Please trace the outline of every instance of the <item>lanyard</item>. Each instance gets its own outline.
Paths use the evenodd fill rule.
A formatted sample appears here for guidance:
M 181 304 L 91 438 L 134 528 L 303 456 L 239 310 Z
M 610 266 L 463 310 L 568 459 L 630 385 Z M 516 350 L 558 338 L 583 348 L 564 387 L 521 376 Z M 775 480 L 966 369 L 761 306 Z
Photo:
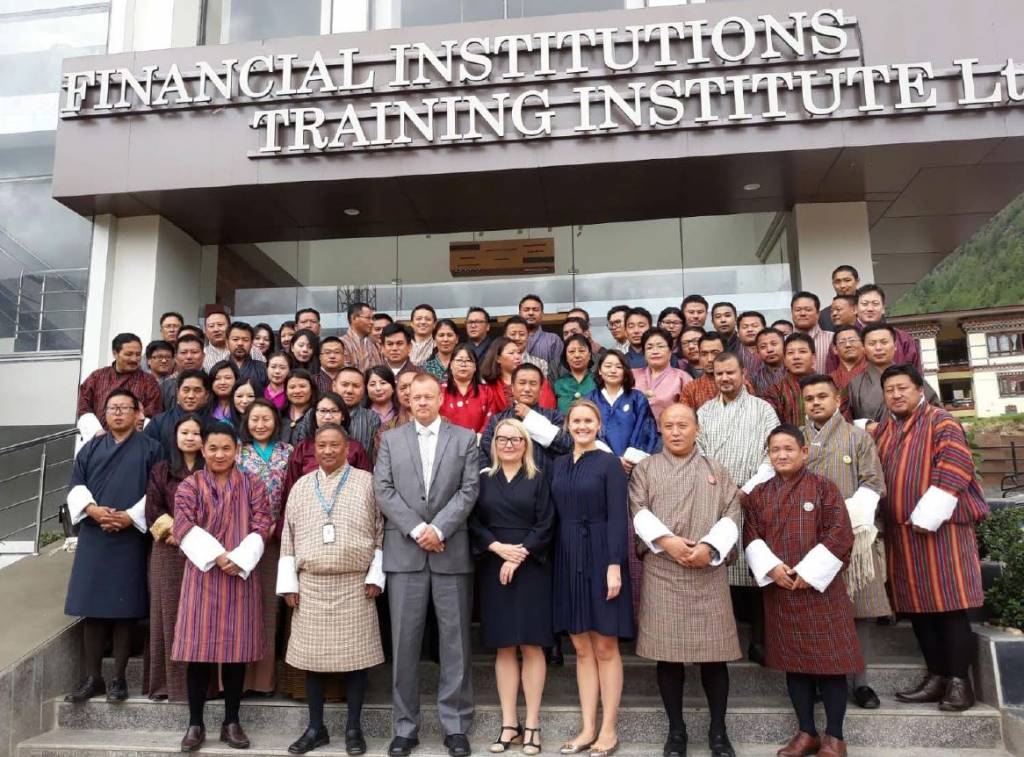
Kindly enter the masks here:
M 329 519 L 338 497 L 346 483 L 352 467 L 346 464 L 345 469 L 334 495 L 330 503 L 325 499 L 320 490 L 319 475 L 315 476 L 315 492 L 322 508 L 328 519 Z

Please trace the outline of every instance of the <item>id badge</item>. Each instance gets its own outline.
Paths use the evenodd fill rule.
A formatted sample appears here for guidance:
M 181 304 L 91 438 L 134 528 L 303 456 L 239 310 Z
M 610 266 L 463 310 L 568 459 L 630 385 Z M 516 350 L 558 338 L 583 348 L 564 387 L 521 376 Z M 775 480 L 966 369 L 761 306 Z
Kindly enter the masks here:
M 323 530 L 322 532 L 324 544 L 331 544 L 335 542 L 335 529 L 333 524 L 329 523 L 323 526 Z

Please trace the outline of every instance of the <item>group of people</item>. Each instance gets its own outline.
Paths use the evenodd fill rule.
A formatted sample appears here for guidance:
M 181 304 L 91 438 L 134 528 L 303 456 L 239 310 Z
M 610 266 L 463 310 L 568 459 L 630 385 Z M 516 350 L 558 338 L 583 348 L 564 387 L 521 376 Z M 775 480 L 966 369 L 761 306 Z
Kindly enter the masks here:
M 909 617 L 928 670 L 921 683 L 896 698 L 961 711 L 975 704 L 968 672 L 972 643 L 967 611 L 983 602 L 974 526 L 988 513 L 962 429 L 923 379 L 916 341 L 885 321 L 885 293 L 843 265 L 833 273 L 834 298 L 823 312 L 817 295 L 802 290 L 792 297 L 792 319 L 768 324 L 762 314 L 692 295 L 654 317 L 642 307 L 617 306 L 606 315 L 614 343 L 601 347 L 592 337 L 588 312 L 574 308 L 552 325 L 537 295 L 523 297 L 517 314 L 497 322 L 482 308 L 469 308 L 462 326 L 419 304 L 405 325 L 361 302 L 350 305 L 345 335 L 323 336 L 318 311 L 304 308 L 278 330 L 231 320 L 224 310 L 208 312 L 201 330 L 172 312 L 160 319 L 161 339 L 148 343 L 127 332 L 113 339 L 113 363 L 92 373 L 81 385 L 78 411 L 81 440 L 67 500 L 71 518 L 81 528 L 65 611 L 84 618 L 84 680 L 68 701 L 127 698 L 124 674 L 135 626 L 149 618 L 149 650 L 145 687 L 151 698 L 189 702 L 190 720 L 181 749 L 197 751 L 206 739 L 203 708 L 210 693 L 224 692 L 221 740 L 236 748 L 250 745 L 238 718 L 243 693 L 275 693 L 279 643 L 287 665 L 304 672 L 309 727 L 288 750 L 299 755 L 330 742 L 322 714 L 331 674 L 345 674 L 346 751 L 358 755 L 367 749 L 360 722 L 369 668 L 392 659 L 393 756 L 409 755 L 420 742 L 419 660 L 428 623 L 437 623 L 438 711 L 448 752 L 465 757 L 473 714 L 470 629 L 476 595 L 482 642 L 492 650 L 503 724 L 489 751 L 541 752 L 541 708 L 547 665 L 562 663 L 561 639 L 568 635 L 574 650 L 582 721 L 559 753 L 606 757 L 618 750 L 617 713 L 624 679 L 619 641 L 636 638 L 636 654 L 656 662 L 657 684 L 669 722 L 664 757 L 686 756 L 688 740 L 682 705 L 685 664 L 697 662 L 711 717 L 707 743 L 713 757 L 735 757 L 726 726 L 730 662 L 742 659 L 736 619 L 751 623 L 748 658 L 783 672 L 800 728 L 778 755 L 846 755 L 843 725 L 848 698 L 868 710 L 880 706 L 861 653 L 878 618 Z M 111 639 L 115 674 L 108 687 L 100 666 Z M 819 735 L 812 711 L 820 696 L 827 726 Z

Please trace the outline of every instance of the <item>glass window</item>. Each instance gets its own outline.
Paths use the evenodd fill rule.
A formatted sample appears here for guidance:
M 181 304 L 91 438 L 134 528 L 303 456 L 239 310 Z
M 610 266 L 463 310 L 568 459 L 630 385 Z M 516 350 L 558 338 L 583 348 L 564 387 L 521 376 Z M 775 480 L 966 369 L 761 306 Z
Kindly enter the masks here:
M 1024 334 L 1018 333 L 989 334 L 987 337 L 988 350 L 990 357 L 1017 355 L 1024 353 Z
M 321 34 L 323 0 L 289 0 L 285 3 L 278 0 L 206 0 L 205 11 L 205 42 L 211 44 L 247 41 L 294 36 L 312 36 Z
M 521 0 L 525 17 L 599 11 L 624 8 L 623 0 Z
M 458 23 L 462 21 L 462 0 L 401 0 L 397 23 L 398 27 L 409 27 L 440 24 Z
M 1024 396 L 1024 375 L 1002 375 L 998 377 L 999 392 L 1001 397 L 1017 397 Z

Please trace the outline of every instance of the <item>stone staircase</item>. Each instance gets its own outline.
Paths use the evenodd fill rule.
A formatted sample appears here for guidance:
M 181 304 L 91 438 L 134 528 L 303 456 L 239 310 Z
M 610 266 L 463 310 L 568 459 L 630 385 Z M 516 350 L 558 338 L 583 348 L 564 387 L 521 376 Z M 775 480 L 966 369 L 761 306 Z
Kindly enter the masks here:
M 983 703 L 967 713 L 941 713 L 936 707 L 897 704 L 892 693 L 919 680 L 923 670 L 909 626 L 877 627 L 868 654 L 871 682 L 882 699 L 882 708 L 869 712 L 850 704 L 845 731 L 853 754 L 883 757 L 1004 757 L 1000 711 Z M 123 704 L 111 705 L 100 699 L 75 707 L 57 699 L 43 706 L 52 709 L 52 730 L 20 743 L 18 757 L 76 757 L 85 756 L 148 757 L 176 752 L 188 718 L 185 704 L 152 702 L 141 695 L 142 660 L 133 658 L 129 670 L 129 688 L 135 695 Z M 783 675 L 746 662 L 731 664 L 731 688 L 728 727 L 740 757 L 769 757 L 794 731 L 795 723 L 785 691 Z M 623 755 L 659 755 L 667 726 L 655 683 L 654 664 L 632 655 L 630 645 L 624 645 L 625 681 L 619 728 Z M 285 698 L 244 700 L 241 719 L 253 742 L 249 755 L 285 754 L 287 747 L 306 727 L 305 705 Z M 575 672 L 570 654 L 564 667 L 549 668 L 542 719 L 546 754 L 557 754 L 557 747 L 578 725 Z M 477 713 L 471 741 L 477 754 L 485 754 L 501 723 L 490 655 L 478 654 L 472 664 Z M 371 754 L 384 754 L 391 733 L 389 664 L 373 670 L 363 720 Z M 444 755 L 434 704 L 438 666 L 425 661 L 420 665 L 424 723 L 418 757 Z M 708 719 L 696 668 L 687 678 L 686 716 L 691 739 L 691 754 L 703 755 Z M 344 704 L 327 706 L 327 725 L 339 741 L 314 754 L 343 755 Z M 238 754 L 215 740 L 223 704 L 214 700 L 207 705 L 207 721 L 214 733 L 203 754 Z

